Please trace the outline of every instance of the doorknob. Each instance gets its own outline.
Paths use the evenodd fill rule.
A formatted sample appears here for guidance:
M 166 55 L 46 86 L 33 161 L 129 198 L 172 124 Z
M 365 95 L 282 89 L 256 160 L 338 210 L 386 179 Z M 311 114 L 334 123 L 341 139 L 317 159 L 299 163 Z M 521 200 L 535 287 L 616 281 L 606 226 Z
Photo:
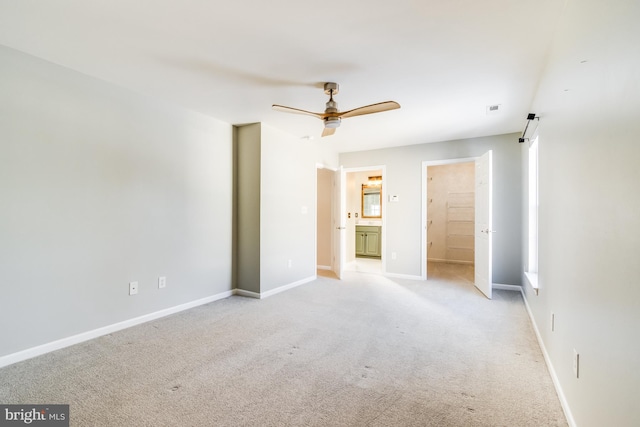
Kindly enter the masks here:
M 336 229 L 341 230 L 342 229 L 346 229 L 346 227 L 336 227 Z

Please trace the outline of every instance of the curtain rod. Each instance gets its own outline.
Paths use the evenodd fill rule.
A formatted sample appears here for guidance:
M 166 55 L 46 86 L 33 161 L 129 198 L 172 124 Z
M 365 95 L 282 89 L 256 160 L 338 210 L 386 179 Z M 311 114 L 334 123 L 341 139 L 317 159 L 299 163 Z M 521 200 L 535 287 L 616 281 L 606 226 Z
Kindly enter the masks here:
M 518 140 L 519 143 L 523 143 L 530 138 L 525 138 L 526 133 L 531 120 L 535 120 L 533 119 L 539 120 L 539 117 L 536 117 L 535 113 L 529 113 L 527 116 L 527 123 L 521 137 Z

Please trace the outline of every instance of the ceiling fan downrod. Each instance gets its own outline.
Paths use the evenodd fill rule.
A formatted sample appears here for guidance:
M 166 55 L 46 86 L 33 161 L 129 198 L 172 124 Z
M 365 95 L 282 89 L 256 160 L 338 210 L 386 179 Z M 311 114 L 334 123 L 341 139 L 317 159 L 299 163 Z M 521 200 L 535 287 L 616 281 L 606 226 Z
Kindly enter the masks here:
M 324 90 L 330 97 L 326 104 L 325 114 L 328 116 L 324 120 L 325 128 L 329 128 L 334 129 L 340 126 L 341 120 L 337 114 L 339 113 L 337 102 L 333 101 L 333 95 L 339 93 L 339 86 L 337 83 L 329 82 L 324 84 Z

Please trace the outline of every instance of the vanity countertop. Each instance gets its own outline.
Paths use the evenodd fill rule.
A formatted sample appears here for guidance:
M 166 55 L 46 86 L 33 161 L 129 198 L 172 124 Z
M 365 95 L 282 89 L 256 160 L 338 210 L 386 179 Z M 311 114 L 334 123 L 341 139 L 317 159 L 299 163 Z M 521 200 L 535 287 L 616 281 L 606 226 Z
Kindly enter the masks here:
M 356 225 L 375 226 L 382 226 L 382 221 L 368 220 L 358 220 L 356 223 Z

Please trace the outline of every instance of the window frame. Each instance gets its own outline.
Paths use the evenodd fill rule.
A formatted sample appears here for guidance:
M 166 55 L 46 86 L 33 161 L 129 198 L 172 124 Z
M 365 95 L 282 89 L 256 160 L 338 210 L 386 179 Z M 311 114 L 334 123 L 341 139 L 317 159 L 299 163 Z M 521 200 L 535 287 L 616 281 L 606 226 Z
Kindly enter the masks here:
M 539 263 L 539 145 L 540 147 L 539 138 L 537 131 L 529 141 L 528 154 L 527 204 L 528 213 L 527 222 L 527 264 L 525 270 L 525 275 L 529 283 L 537 295 L 539 291 L 538 277 Z

